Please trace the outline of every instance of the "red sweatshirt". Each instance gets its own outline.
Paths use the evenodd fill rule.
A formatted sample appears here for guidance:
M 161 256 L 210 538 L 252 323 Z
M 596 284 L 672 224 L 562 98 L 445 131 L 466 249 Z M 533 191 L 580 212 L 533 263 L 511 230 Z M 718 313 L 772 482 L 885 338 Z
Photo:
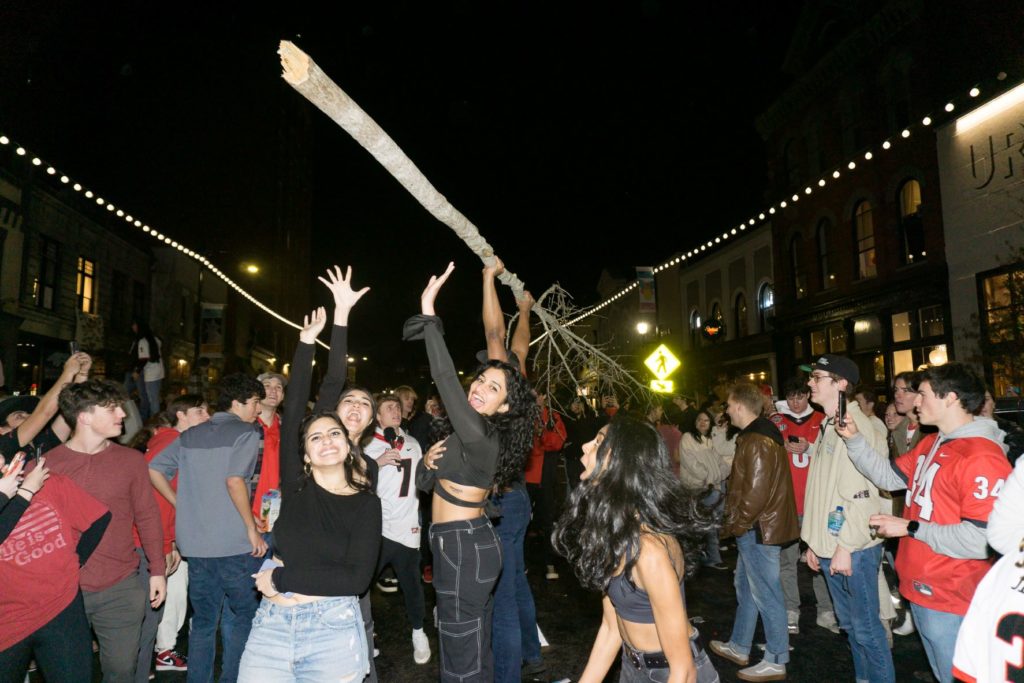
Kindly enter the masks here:
M 263 429 L 263 453 L 258 481 L 251 501 L 253 514 L 259 519 L 261 511 L 262 497 L 268 490 L 280 488 L 280 429 L 281 423 L 280 416 L 275 414 L 271 425 L 264 424 L 261 417 L 257 417 L 258 424 Z
M 145 458 L 137 451 L 111 442 L 101 451 L 92 455 L 75 451 L 64 444 L 45 453 L 47 467 L 53 472 L 65 475 L 108 508 L 112 514 L 112 519 L 99 545 L 81 571 L 80 582 L 83 590 L 92 592 L 101 591 L 114 585 L 136 571 L 139 563 L 132 532 L 133 525 L 138 528 L 144 550 L 149 563 L 151 576 L 163 576 L 165 572 L 165 556 L 163 552 L 163 536 L 159 511 L 154 499 Z
M 540 434 L 535 437 L 533 448 L 528 458 L 525 473 L 525 479 L 527 483 L 536 484 L 542 483 L 544 453 L 560 451 L 566 441 L 567 435 L 566 429 L 559 413 L 553 411 L 554 429 L 548 429 L 549 410 L 544 408 L 541 415 L 541 420 L 543 428 Z
M 163 549 L 165 556 L 170 553 L 172 544 L 175 539 L 175 508 L 161 495 L 153 488 L 153 494 L 158 506 L 163 532 Z M 180 432 L 176 429 L 171 427 L 159 427 L 155 432 L 147 444 L 147 450 L 144 457 L 148 463 L 165 448 L 180 436 Z M 136 547 L 143 547 L 136 527 L 132 529 Z M 177 491 L 177 475 L 170 482 L 171 489 Z

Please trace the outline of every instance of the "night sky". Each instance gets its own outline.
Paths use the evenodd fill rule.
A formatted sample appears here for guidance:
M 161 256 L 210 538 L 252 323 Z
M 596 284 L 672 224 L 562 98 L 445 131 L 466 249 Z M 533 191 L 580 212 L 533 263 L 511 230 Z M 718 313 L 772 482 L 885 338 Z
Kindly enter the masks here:
M 752 122 L 787 81 L 780 71 L 800 3 L 572 2 L 345 2 L 328 12 L 303 8 L 261 13 L 239 4 L 87 3 L 9 0 L 0 9 L 0 131 L 174 238 L 201 248 L 217 232 L 231 235 L 230 253 L 213 256 L 230 273 L 233 260 L 288 253 L 261 233 L 259 216 L 275 212 L 275 198 L 252 179 L 272 176 L 277 132 L 267 126 L 284 99 L 293 98 L 309 109 L 315 270 L 337 261 L 354 264 L 359 282 L 374 285 L 374 324 L 395 326 L 414 309 L 424 279 L 454 257 L 459 270 L 448 307 L 478 306 L 479 263 L 447 228 L 430 217 L 365 151 L 279 79 L 278 39 L 292 39 L 383 126 L 441 192 L 472 221 L 535 294 L 557 280 L 583 305 L 597 302 L 595 287 L 603 267 L 626 277 L 636 265 L 652 265 L 742 220 L 762 204 L 764 154 Z

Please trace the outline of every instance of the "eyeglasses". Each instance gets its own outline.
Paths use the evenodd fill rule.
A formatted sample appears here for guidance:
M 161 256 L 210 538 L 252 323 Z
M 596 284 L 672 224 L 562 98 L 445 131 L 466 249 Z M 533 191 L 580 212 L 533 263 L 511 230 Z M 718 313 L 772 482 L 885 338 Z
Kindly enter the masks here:
M 822 375 L 811 374 L 809 378 L 809 382 L 817 383 L 823 380 L 828 379 L 835 381 L 835 379 L 829 375 L 826 374 Z

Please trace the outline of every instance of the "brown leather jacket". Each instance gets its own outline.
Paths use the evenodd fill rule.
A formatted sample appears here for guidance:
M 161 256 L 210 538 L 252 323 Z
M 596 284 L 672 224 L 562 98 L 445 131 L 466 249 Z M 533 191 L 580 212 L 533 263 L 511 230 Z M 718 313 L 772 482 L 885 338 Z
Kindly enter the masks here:
M 794 493 L 787 454 L 778 429 L 767 419 L 759 417 L 737 435 L 735 456 L 729 481 L 722 533 L 726 536 L 740 536 L 754 528 L 758 543 L 769 545 L 784 545 L 799 538 L 800 530 L 798 525 Z

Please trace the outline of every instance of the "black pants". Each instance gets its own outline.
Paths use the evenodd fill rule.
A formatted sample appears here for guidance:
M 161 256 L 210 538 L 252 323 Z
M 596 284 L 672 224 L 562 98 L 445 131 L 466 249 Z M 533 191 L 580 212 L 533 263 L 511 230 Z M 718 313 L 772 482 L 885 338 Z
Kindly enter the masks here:
M 422 629 L 425 616 L 424 598 L 419 567 L 419 552 L 418 548 L 412 548 L 387 538 L 383 538 L 377 570 L 377 575 L 386 565 L 391 565 L 395 571 L 405 602 L 407 616 L 412 629 Z
M 49 622 L 23 640 L 0 652 L 0 683 L 22 683 L 33 655 L 42 674 L 49 681 L 65 683 L 89 683 L 92 679 L 92 666 L 93 662 L 92 639 L 80 592 L 67 607 Z
M 472 520 L 432 524 L 430 531 L 431 547 L 435 561 L 433 585 L 436 593 L 440 655 L 440 680 L 456 683 L 491 683 L 494 679 L 491 646 L 491 626 L 493 610 L 493 592 L 502 568 L 501 545 L 490 522 L 484 515 Z
M 558 467 L 561 457 L 560 451 L 551 451 L 544 454 L 541 483 L 539 485 L 533 484 L 526 484 L 533 506 L 533 528 L 543 537 L 542 548 L 542 560 L 544 565 L 553 564 L 554 558 L 553 549 L 551 545 L 551 535 L 558 511 L 558 502 L 565 492 L 558 480 Z

